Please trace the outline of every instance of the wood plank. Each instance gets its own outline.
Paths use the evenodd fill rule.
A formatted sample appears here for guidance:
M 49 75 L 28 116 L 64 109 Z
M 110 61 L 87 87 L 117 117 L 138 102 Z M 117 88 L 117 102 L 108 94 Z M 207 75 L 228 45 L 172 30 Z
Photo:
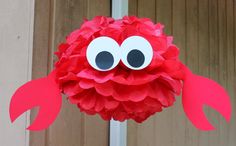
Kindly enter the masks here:
M 91 118 L 84 114 L 79 112 L 76 106 L 73 106 L 67 102 L 69 101 L 64 100 L 63 104 L 62 111 L 57 120 L 50 130 L 49 139 L 49 145 L 62 146 L 67 145 L 74 146 L 83 145 L 87 146 L 91 146 L 95 144 L 99 146 L 107 145 L 108 141 L 108 122 L 103 122 L 100 118 L 96 117 Z M 109 7 L 110 5 L 107 0 L 104 0 L 96 3 L 88 1 L 79 0 L 69 0 L 65 2 L 64 0 L 58 0 L 55 4 L 55 10 L 54 37 L 53 41 L 54 47 L 52 48 L 56 48 L 57 44 L 62 41 L 65 37 L 70 32 L 76 28 L 78 28 L 84 18 L 89 17 L 87 18 L 92 18 L 96 15 L 110 15 Z
M 162 110 L 164 111 L 160 113 L 155 115 L 155 119 L 153 125 L 153 129 L 156 131 L 152 132 L 155 136 L 154 139 L 155 145 L 156 145 L 160 144 L 161 146 L 172 145 L 173 145 L 173 140 L 174 130 L 175 132 L 172 122 L 174 121 L 173 116 L 176 107 L 173 106 Z M 172 1 L 170 0 L 164 0 L 166 1 L 160 0 L 156 0 L 156 21 L 161 23 L 165 25 L 164 32 L 168 35 L 172 35 Z
M 209 46 L 209 27 L 210 27 L 208 22 L 209 18 L 209 1 L 207 0 L 199 0 L 198 5 L 198 27 L 199 27 L 198 32 L 198 42 L 199 56 L 198 54 L 199 62 L 199 72 L 198 70 L 199 75 L 206 76 L 204 77 L 209 77 L 209 68 L 210 64 L 209 57 L 210 53 Z M 210 135 L 206 132 L 199 132 L 199 145 L 208 145 L 208 135 Z M 207 116 L 209 113 L 209 108 L 205 107 L 204 106 L 204 111 Z
M 191 69 L 193 73 L 198 74 L 199 70 L 199 60 L 198 55 L 199 57 L 198 40 L 198 21 L 199 23 L 198 14 L 198 1 L 194 0 L 186 0 L 186 30 L 186 62 L 187 66 Z M 198 140 L 199 135 L 199 131 L 195 128 L 189 120 L 187 120 L 186 125 L 187 126 L 185 140 L 185 145 L 197 146 L 199 141 Z
M 84 130 L 85 128 L 84 134 L 84 138 L 85 146 L 92 146 L 96 144 L 96 146 L 104 146 L 108 145 L 109 139 L 109 122 L 103 120 L 98 116 L 86 116 L 88 115 L 84 116 Z M 111 4 L 110 5 L 110 0 L 99 0 L 101 1 L 88 0 L 88 10 L 87 17 L 90 19 L 94 17 L 99 15 L 104 16 L 111 16 L 110 8 Z
M 127 145 L 132 146 L 138 146 L 155 145 L 154 141 L 152 141 L 154 135 L 155 137 L 154 130 L 152 127 L 155 125 L 155 119 L 156 118 L 152 117 L 151 118 L 144 122 L 143 124 L 139 125 L 136 123 L 132 121 L 128 121 L 127 136 Z M 138 0 L 136 1 L 132 0 L 134 1 L 129 1 L 129 8 L 131 7 L 131 10 L 129 10 L 129 15 L 133 15 L 136 14 L 136 16 L 141 17 L 146 17 L 152 19 L 155 23 L 156 18 L 155 13 L 156 15 L 155 2 L 156 4 L 155 0 L 151 0 L 147 2 L 146 0 Z M 132 5 L 133 5 L 135 6 L 131 6 Z M 146 134 L 149 133 L 151 134 Z M 136 5 L 136 9 L 135 7 Z
M 35 37 L 36 47 L 35 54 L 38 54 L 35 59 L 35 67 L 40 67 L 35 69 L 34 74 L 35 77 L 42 76 L 47 73 L 47 71 L 51 70 L 56 59 L 53 53 L 57 48 L 60 42 L 64 41 L 66 36 L 72 31 L 80 26 L 81 22 L 86 18 L 92 18 L 96 15 L 103 15 L 110 16 L 110 1 L 106 0 L 99 1 L 96 2 L 80 0 L 52 0 L 47 3 L 42 1 L 36 5 L 36 9 L 38 6 L 38 12 L 39 18 L 35 21 L 44 21 L 42 23 L 38 22 L 34 29 L 38 29 L 41 28 Z M 69 104 L 64 96 L 62 110 L 54 124 L 45 132 L 38 138 L 35 137 L 41 134 L 33 134 L 36 136 L 31 136 L 32 138 L 31 143 L 36 145 L 41 144 L 45 146 L 63 146 L 67 145 L 72 146 L 90 146 L 95 145 L 101 146 L 108 145 L 108 122 L 103 121 L 97 116 L 91 117 L 79 112 L 81 111 L 74 105 Z M 48 9 L 45 11 L 42 6 L 44 6 Z M 44 39 L 46 43 L 41 42 Z M 42 49 L 44 46 L 44 50 Z
M 128 3 L 128 15 L 132 15 L 137 16 L 138 12 L 138 0 L 129 0 Z
M 132 121 L 128 121 L 128 145 L 132 146 L 134 145 L 141 146 L 156 145 L 163 146 L 168 145 L 172 145 L 173 143 L 172 137 L 173 133 L 172 120 L 173 122 L 172 115 L 173 107 L 170 108 L 166 109 L 165 108 L 163 112 L 159 113 L 158 113 L 154 116 L 149 118 L 148 120 L 141 124 L 138 124 Z M 156 20 L 156 18 L 160 18 L 158 22 L 161 22 L 168 25 L 169 27 L 169 31 L 167 26 L 167 34 L 171 34 L 172 20 L 171 21 L 172 16 L 169 16 L 172 14 L 171 11 L 172 4 L 171 1 L 167 1 L 170 3 L 165 3 L 166 5 L 162 7 L 157 4 L 163 3 L 160 1 L 156 1 L 156 10 L 154 10 L 153 6 L 149 5 L 154 3 L 152 0 L 148 5 L 143 2 L 140 4 L 141 1 L 138 1 L 138 16 L 141 17 L 147 17 L 153 19 L 151 20 Z M 161 13 L 157 13 L 157 8 L 158 9 L 163 12 Z M 151 13 L 156 12 L 156 15 L 155 15 Z
M 210 78 L 211 78 L 216 81 L 219 81 L 219 69 L 218 71 L 219 65 L 219 45 L 218 26 L 218 1 L 214 0 L 209 0 L 209 39 L 210 57 L 209 55 L 210 61 L 210 71 L 209 69 Z M 209 137 L 208 135 L 209 142 L 208 146 L 214 146 L 219 144 L 219 130 L 217 130 L 215 131 L 209 132 Z M 210 108 L 208 116 L 209 119 L 214 126 L 218 127 L 219 121 L 218 123 L 219 119 L 218 113 L 217 113 L 213 110 Z
M 155 4 L 156 4 L 155 0 L 149 0 L 148 2 L 145 0 L 138 0 L 137 9 L 137 16 L 140 17 L 146 17 L 152 19 L 155 23 L 156 18 L 155 13 L 156 13 L 156 9 Z
M 155 124 L 156 126 L 155 117 L 151 117 L 144 122 L 140 124 L 138 124 L 135 122 L 130 120 L 129 122 L 128 120 L 128 136 L 127 140 L 128 146 L 151 146 L 156 145 L 155 139 L 157 138 Z M 132 128 L 134 129 L 131 129 Z M 135 132 L 137 133 L 134 133 Z
M 109 126 L 109 122 L 103 120 L 98 116 L 85 116 L 84 119 L 85 120 L 84 125 L 85 130 L 84 134 L 85 140 L 85 146 L 92 146 L 95 144 L 98 146 L 104 146 L 108 145 L 109 137 L 109 130 L 108 132 Z M 89 19 L 99 15 L 106 16 L 111 16 L 110 5 L 111 7 L 110 0 L 105 0 L 99 1 L 89 0 L 88 5 L 88 12 L 87 16 Z M 96 126 L 96 131 L 95 129 Z
M 219 44 L 219 69 L 218 67 L 219 74 L 219 83 L 225 88 L 227 88 L 227 59 L 225 58 L 228 58 L 227 52 L 228 52 L 230 48 L 227 48 L 227 24 L 226 5 L 226 1 L 218 0 L 218 26 Z M 219 141 L 218 145 L 228 145 L 228 140 L 226 140 L 229 136 L 229 127 L 230 125 L 226 123 L 225 119 L 223 119 L 218 113 L 219 119 L 219 125 L 217 128 L 217 129 L 219 132 Z
M 173 17 L 172 15 L 173 27 L 172 25 L 173 30 L 174 44 L 175 44 L 179 47 L 180 51 L 180 60 L 184 63 L 186 63 L 186 5 L 185 1 L 187 0 L 173 0 Z
M 133 121 L 129 121 L 131 120 L 127 121 L 127 145 L 130 146 L 138 146 L 138 141 L 139 137 L 137 136 L 138 132 L 138 124 L 137 124 Z
M 48 58 L 49 44 L 50 38 L 49 40 L 50 24 L 50 1 L 46 0 L 35 0 L 35 10 L 34 29 L 34 40 L 33 44 L 34 46 L 33 57 L 33 61 L 32 76 L 33 79 L 46 76 L 48 71 Z
M 236 80 L 236 30 L 236 0 L 216 0 L 218 1 L 212 0 L 172 0 L 172 10 L 168 11 L 166 8 L 168 2 L 166 1 L 156 0 L 156 12 L 157 21 L 164 22 L 169 22 L 168 16 L 172 14 L 172 22 L 167 24 L 173 24 L 168 31 L 174 35 L 174 42 L 180 47 L 181 51 L 180 59 L 188 65 L 192 69 L 194 73 L 209 77 L 215 80 L 225 87 L 226 87 L 230 94 L 233 108 L 233 112 L 235 112 Z M 161 146 L 172 145 L 195 146 L 193 145 L 215 146 L 219 146 L 223 145 L 227 146 L 231 146 L 235 145 L 235 137 L 234 139 L 236 124 L 235 123 L 236 118 L 235 114 L 232 114 L 232 121 L 228 125 L 224 120 L 217 112 L 208 107 L 204 108 L 205 113 L 211 122 L 217 129 L 213 131 L 206 132 L 197 130 L 188 120 L 187 122 L 183 111 L 180 99 L 178 99 L 174 107 L 170 108 L 168 112 L 164 111 L 156 116 L 152 117 L 145 122 L 139 125 L 134 122 L 128 122 L 128 145 L 156 145 Z M 159 16 L 160 13 L 164 13 L 167 11 L 172 13 L 170 14 L 162 14 Z M 130 12 L 134 13 L 134 9 Z
M 233 113 L 235 113 L 236 109 L 236 89 L 235 91 L 236 87 L 236 1 L 234 0 L 228 0 L 226 1 L 227 15 L 227 58 L 227 90 L 228 90 L 231 97 L 231 101 L 233 110 Z M 231 114 L 233 115 L 232 116 L 230 124 L 228 139 L 228 145 L 231 146 L 235 145 L 235 139 L 232 135 L 236 135 L 236 114 Z
M 34 1 L 30 0 L 19 1 L 17 0 L 8 1 L 6 0 L 2 0 L 0 3 L 0 71 L 0 94 L 1 100 L 0 107 L 1 105 L 0 116 L 0 145 L 5 146 L 29 146 L 29 132 L 25 130 L 29 123 L 29 113 L 23 114 L 13 123 L 10 122 L 9 111 L 9 106 L 11 98 L 16 89 L 31 79 L 32 66 L 33 31 L 34 9 Z
M 110 9 L 111 1 L 109 0 L 102 0 L 96 1 L 92 0 L 88 0 L 88 5 L 87 18 L 90 19 L 96 16 L 111 16 L 111 10 L 110 12 L 111 7 Z
M 199 63 L 199 75 L 202 75 L 206 77 L 209 77 L 209 65 L 210 67 L 209 57 L 210 53 L 209 48 L 209 27 L 210 27 L 208 22 L 209 16 L 209 8 L 208 10 L 209 5 L 209 1 L 207 0 L 199 0 L 198 15 L 198 19 L 199 19 L 198 23 L 199 27 L 198 32 L 198 45 L 199 53 L 198 57 Z
M 165 26 L 165 33 L 169 35 L 173 34 L 172 33 L 172 0 L 156 0 L 156 21 L 164 24 Z
M 46 76 L 48 72 L 48 57 L 49 45 L 50 19 L 50 1 L 46 0 L 35 0 L 35 8 L 34 29 L 34 35 L 33 48 L 32 73 L 32 78 L 34 79 Z M 46 142 L 46 135 L 47 131 L 45 130 L 46 131 L 34 132 L 30 132 L 30 146 L 38 146 L 38 144 L 40 144 L 44 145 Z M 33 109 L 32 111 L 31 109 L 30 118 L 32 122 L 35 118 L 37 114 L 37 109 Z
M 236 30 L 236 5 L 235 7 L 236 3 L 236 0 L 233 0 L 233 7 L 234 5 L 233 10 L 233 24 L 234 30 L 233 28 L 234 32 L 234 37 L 233 35 L 234 39 L 233 38 L 234 42 L 234 54 L 235 56 L 233 57 L 236 57 L 236 50 L 235 52 L 236 44 L 236 34 L 235 36 L 236 32 L 235 34 Z M 235 70 L 234 70 L 236 74 L 236 58 L 234 58 L 234 60 Z
M 179 47 L 180 51 L 180 60 L 184 63 L 186 63 L 186 8 L 185 10 L 186 6 L 185 0 L 173 0 L 173 15 L 172 19 L 173 23 L 172 30 L 173 28 L 174 45 L 175 44 Z M 180 96 L 178 97 L 176 97 L 176 102 L 174 105 L 175 107 L 172 115 L 174 120 L 173 119 L 172 124 L 175 130 L 173 132 L 173 141 L 172 146 L 180 146 L 180 145 L 184 146 L 185 144 L 185 140 L 183 140 L 183 136 L 184 138 L 186 134 L 185 132 L 187 127 L 186 126 L 186 116 L 183 110 L 182 101 L 182 97 Z

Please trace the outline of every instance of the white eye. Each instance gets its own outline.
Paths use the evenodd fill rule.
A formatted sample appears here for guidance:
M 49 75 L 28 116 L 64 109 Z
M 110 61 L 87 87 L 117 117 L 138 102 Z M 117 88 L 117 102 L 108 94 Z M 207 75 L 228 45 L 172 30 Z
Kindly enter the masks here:
M 89 44 L 89 45 L 86 51 L 86 56 L 89 63 L 94 69 L 101 71 L 107 71 L 112 69 L 115 67 L 116 67 L 120 60 L 120 48 L 117 42 L 111 38 L 107 37 L 99 37 L 95 39 Z
M 147 40 L 142 37 L 138 36 L 131 36 L 124 41 L 121 46 L 122 50 L 121 53 L 122 51 L 121 59 L 124 64 L 129 68 L 135 70 L 140 70 L 146 67 L 151 63 L 153 56 L 153 50 L 151 45 Z

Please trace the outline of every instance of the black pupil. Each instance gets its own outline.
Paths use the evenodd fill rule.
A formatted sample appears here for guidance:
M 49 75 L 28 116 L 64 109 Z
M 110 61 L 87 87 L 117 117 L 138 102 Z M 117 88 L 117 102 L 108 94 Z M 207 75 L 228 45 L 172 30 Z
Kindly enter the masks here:
M 136 49 L 135 49 L 131 51 L 130 51 L 127 56 L 127 60 L 129 64 L 133 67 L 137 68 L 143 65 L 143 64 L 145 60 L 144 54 L 140 51 Z
M 113 56 L 110 52 L 104 51 L 101 52 L 97 54 L 99 55 L 97 55 L 95 60 L 97 67 L 104 70 L 108 69 L 113 66 L 114 60 Z

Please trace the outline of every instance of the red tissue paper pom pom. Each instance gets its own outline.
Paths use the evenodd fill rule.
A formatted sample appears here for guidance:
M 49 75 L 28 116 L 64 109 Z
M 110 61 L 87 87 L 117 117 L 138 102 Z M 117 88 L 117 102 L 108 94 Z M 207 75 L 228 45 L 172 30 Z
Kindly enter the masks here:
M 150 116 L 157 112 L 161 112 L 163 108 L 173 105 L 175 100 L 175 96 L 180 94 L 182 87 L 182 82 L 184 75 L 184 70 L 182 69 L 182 65 L 178 58 L 179 50 L 172 42 L 172 37 L 164 34 L 163 30 L 164 26 L 160 23 L 154 24 L 149 18 L 138 18 L 134 16 L 126 16 L 121 19 L 115 20 L 109 17 L 99 16 L 89 21 L 85 20 L 80 29 L 78 29 L 73 32 L 66 38 L 66 42 L 61 44 L 55 54 L 58 56 L 58 60 L 55 64 L 56 74 L 56 79 L 60 86 L 61 91 L 68 96 L 69 101 L 73 104 L 77 104 L 81 111 L 92 115 L 98 113 L 104 120 L 109 120 L 112 118 L 119 121 L 123 121 L 127 119 L 133 119 L 138 122 L 142 122 Z M 106 36 L 112 38 L 120 45 L 127 37 L 134 36 L 141 36 L 149 41 L 153 49 L 153 56 L 152 61 L 149 66 L 141 70 L 132 70 L 128 68 L 120 62 L 117 67 L 109 71 L 103 72 L 93 69 L 89 64 L 86 58 L 86 50 L 90 42 L 97 37 Z

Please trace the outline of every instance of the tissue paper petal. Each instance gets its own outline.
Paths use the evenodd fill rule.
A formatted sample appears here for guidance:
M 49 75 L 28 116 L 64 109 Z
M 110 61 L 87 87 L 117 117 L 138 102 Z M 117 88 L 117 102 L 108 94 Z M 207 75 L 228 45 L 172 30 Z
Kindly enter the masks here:
M 134 16 L 126 16 L 118 20 L 109 17 L 99 16 L 91 20 L 84 22 L 80 29 L 74 31 L 67 37 L 66 42 L 61 44 L 56 55 L 58 56 L 58 60 L 55 65 L 55 69 L 57 70 L 57 82 L 59 83 L 61 91 L 67 95 L 70 102 L 77 105 L 80 110 L 88 114 L 99 114 L 103 119 L 108 120 L 112 118 L 123 122 L 126 119 L 132 119 L 138 122 L 142 122 L 154 113 L 162 111 L 162 109 L 173 105 L 176 96 L 180 93 L 182 88 L 183 70 L 181 67 L 181 63 L 178 59 L 179 54 L 179 50 L 176 46 L 172 44 L 173 38 L 164 34 L 163 25 L 159 23 L 155 25 L 149 18 L 138 18 Z M 88 63 L 86 56 L 86 49 L 91 41 L 98 37 L 104 36 L 112 38 L 120 45 L 127 38 L 134 35 L 143 37 L 150 43 L 153 49 L 153 57 L 149 66 L 141 70 L 135 71 L 128 68 L 121 62 L 112 70 L 100 72 L 92 68 Z

